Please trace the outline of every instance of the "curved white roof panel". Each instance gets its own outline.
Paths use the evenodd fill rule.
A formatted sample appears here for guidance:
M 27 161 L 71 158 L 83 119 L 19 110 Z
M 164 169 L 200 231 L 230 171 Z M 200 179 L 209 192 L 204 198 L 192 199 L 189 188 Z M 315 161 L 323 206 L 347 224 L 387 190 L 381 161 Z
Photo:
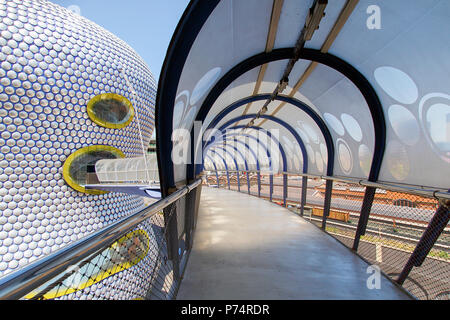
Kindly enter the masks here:
M 173 37 L 161 75 L 157 100 L 157 133 L 162 186 L 166 189 L 193 178 L 203 167 L 203 159 L 207 157 L 210 164 L 205 169 L 213 169 L 213 161 L 218 170 L 244 168 L 245 162 L 254 163 L 254 152 L 265 165 L 268 159 L 257 137 L 269 133 L 271 141 L 278 140 L 279 147 L 266 146 L 273 156 L 277 153 L 279 168 L 272 167 L 273 172 L 309 173 L 429 187 L 447 190 L 450 184 L 445 177 L 450 177 L 450 69 L 448 32 L 450 25 L 450 2 L 435 0 L 415 2 L 404 0 L 376 2 L 363 0 L 334 1 L 258 0 L 211 0 L 207 1 L 191 1 Z M 184 141 L 189 161 L 183 163 L 172 161 L 172 130 L 185 129 Z M 199 142 L 206 129 L 222 130 L 214 135 L 223 139 Z M 256 142 L 255 150 L 249 151 L 244 142 Z M 308 26 L 319 21 L 319 30 Z M 221 158 L 214 153 L 220 151 L 226 154 Z

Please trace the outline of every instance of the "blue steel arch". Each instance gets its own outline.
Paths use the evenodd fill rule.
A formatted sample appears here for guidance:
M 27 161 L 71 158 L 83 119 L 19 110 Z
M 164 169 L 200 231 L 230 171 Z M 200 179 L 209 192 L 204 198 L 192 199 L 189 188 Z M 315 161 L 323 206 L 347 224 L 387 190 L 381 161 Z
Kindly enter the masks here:
M 275 144 L 279 147 L 283 162 L 283 172 L 287 171 L 287 159 L 285 151 L 282 145 L 278 140 L 277 138 L 273 136 L 270 132 L 263 128 L 259 127 L 248 127 L 251 129 L 262 131 L 271 139 L 275 142 Z M 253 136 L 248 134 L 238 133 L 223 133 L 226 129 L 220 131 L 224 134 L 221 136 L 225 137 L 233 135 L 234 136 L 241 136 L 249 138 L 255 140 L 260 144 L 261 144 L 267 153 L 269 154 L 269 150 L 268 147 L 263 144 L 259 139 Z M 228 129 L 240 129 L 246 127 L 241 125 L 239 126 L 235 126 Z M 208 148 L 211 142 L 210 142 L 205 146 L 205 150 Z M 272 168 L 271 163 L 271 158 L 269 158 L 270 163 L 270 167 Z
M 282 156 L 283 164 L 283 172 L 287 172 L 287 161 L 286 154 L 283 147 L 275 137 L 268 131 L 263 128 L 259 127 L 249 127 L 252 129 L 263 131 L 267 135 L 268 135 L 270 139 L 274 140 L 278 147 Z M 229 133 L 225 132 L 222 136 L 224 136 L 226 141 L 226 137 L 232 137 L 235 141 L 240 142 L 237 138 L 242 136 L 250 138 L 259 141 L 256 137 L 248 134 L 236 133 Z M 284 205 L 286 205 L 287 196 L 288 192 L 287 185 L 288 178 L 287 174 L 283 173 L 283 197 Z M 271 173 L 269 178 L 270 180 L 270 199 L 272 202 L 273 186 L 273 173 Z M 261 183 L 259 171 L 258 167 L 258 198 L 260 195 L 261 187 Z M 248 192 L 250 195 L 250 187 L 248 175 L 247 171 L 247 176 Z M 236 129 L 243 128 L 246 126 L 241 125 L 230 128 L 231 129 Z M 214 146 L 214 143 L 207 146 L 208 149 L 211 145 Z M 253 156 L 257 159 L 256 155 Z M 252 150 L 249 148 L 250 152 Z M 261 145 L 265 145 L 261 143 Z M 265 149 L 268 150 L 268 148 Z
M 217 172 L 217 167 L 214 159 L 209 156 L 210 155 L 205 155 L 205 158 L 207 158 L 211 161 L 214 166 L 214 168 Z
M 253 155 L 256 160 L 257 165 L 258 177 L 258 196 L 260 196 L 261 186 L 260 169 L 259 160 L 257 156 L 251 148 L 245 143 L 237 139 L 237 137 L 242 136 L 255 140 L 258 144 L 262 146 L 266 152 L 269 160 L 270 167 L 272 170 L 271 161 L 271 157 L 270 150 L 257 138 L 251 135 L 247 134 L 228 134 L 226 133 L 222 136 L 232 135 L 232 139 L 237 142 L 245 145 L 247 148 Z M 283 167 L 286 171 L 287 164 L 284 149 L 275 137 L 271 136 L 269 132 L 265 131 L 263 128 L 255 127 L 254 129 L 262 130 L 272 139 L 276 142 L 279 147 L 281 153 L 283 158 Z M 273 182 L 274 176 L 272 171 L 269 175 L 270 183 L 270 198 L 272 201 L 273 187 Z M 249 173 L 247 170 L 246 174 L 247 178 L 247 182 L 248 192 L 250 195 L 250 184 Z M 215 148 L 214 141 L 206 146 L 205 154 L 210 148 Z M 284 175 L 284 179 L 288 179 L 286 175 Z M 233 145 L 232 147 L 237 150 Z M 285 194 L 288 191 L 284 191 Z
M 235 162 L 236 162 L 236 167 L 238 171 L 239 169 L 239 165 L 238 167 L 237 162 L 233 154 L 229 152 L 230 151 L 226 148 L 228 147 L 232 148 L 240 157 L 244 162 L 245 170 L 248 170 L 248 165 L 247 161 L 240 150 L 233 146 L 234 145 L 227 144 L 223 146 L 218 145 L 214 145 L 210 148 L 218 148 L 223 150 L 233 157 Z
M 208 150 L 210 151 L 217 155 L 222 160 L 224 164 L 227 177 L 228 188 L 230 189 L 230 185 L 229 172 L 228 166 L 226 160 L 221 156 L 223 155 L 221 155 L 214 150 Z M 217 173 L 217 169 L 216 167 L 216 171 Z
M 225 160 L 220 154 L 213 150 L 208 150 L 215 154 L 221 159 L 224 164 L 226 172 L 227 170 L 228 172 L 228 168 L 227 163 Z
M 339 72 L 349 79 L 358 89 L 364 98 L 369 108 L 374 127 L 375 141 L 374 153 L 368 181 L 376 181 L 378 178 L 384 155 L 386 143 L 386 123 L 383 109 L 379 98 L 374 88 L 364 75 L 363 75 L 354 67 L 343 60 L 329 53 L 323 53 L 318 50 L 306 48 L 302 50 L 300 57 L 301 59 L 313 61 L 327 66 Z M 196 121 L 204 121 L 216 100 L 226 89 L 235 80 L 245 73 L 259 66 L 275 61 L 284 60 L 290 60 L 293 56 L 293 48 L 285 48 L 281 49 L 275 49 L 268 53 L 261 53 L 247 59 L 238 64 L 230 70 L 222 77 L 210 91 L 208 95 L 203 102 L 196 117 Z
M 260 140 L 253 136 L 249 135 L 245 135 L 246 136 L 251 139 L 256 141 L 256 142 L 262 146 L 266 153 L 269 160 L 269 167 L 272 168 L 271 155 L 270 151 L 267 147 L 267 146 L 263 144 Z M 210 142 L 205 146 L 204 151 L 205 152 L 211 147 L 214 142 Z M 257 159 L 258 159 L 255 152 L 246 144 L 247 147 L 252 153 L 255 157 Z M 259 161 L 260 160 L 257 160 L 258 166 L 258 170 L 260 170 Z M 244 134 L 240 134 L 242 135 L 244 136 Z
M 214 153 L 219 154 L 214 150 L 217 149 L 221 149 L 225 151 L 225 153 L 229 155 L 232 159 L 234 163 L 236 170 L 239 170 L 239 167 L 237 163 L 236 159 L 232 153 L 228 150 L 225 148 L 219 145 L 215 146 L 213 146 L 213 147 L 209 149 L 209 151 L 213 151 Z
M 278 95 L 274 100 L 285 102 L 298 108 L 303 111 L 309 116 L 310 116 L 320 129 L 326 143 L 328 156 L 327 167 L 327 175 L 331 176 L 333 174 L 335 153 L 333 140 L 327 125 L 324 121 L 311 107 L 299 100 L 285 95 Z M 222 119 L 230 113 L 238 108 L 248 104 L 249 103 L 262 100 L 264 101 L 268 100 L 271 96 L 270 94 L 261 94 L 247 97 L 235 102 L 222 110 L 211 122 L 208 126 L 207 130 L 216 127 Z
M 248 194 L 250 194 L 250 179 L 248 163 L 244 156 L 239 149 L 232 145 L 228 145 L 238 152 L 244 160 L 245 164 L 245 168 L 247 179 L 247 186 Z M 244 142 L 237 139 L 237 138 L 233 137 L 232 139 L 237 143 L 241 144 L 246 148 L 248 149 L 255 159 L 256 165 L 256 169 L 258 172 L 260 168 L 259 164 L 259 160 L 252 148 L 250 148 L 250 146 Z M 259 175 L 258 176 L 258 195 L 259 193 L 261 183 Z M 238 177 L 239 179 L 239 175 L 238 173 Z
M 173 109 L 163 108 L 172 103 L 175 97 L 178 80 L 188 53 L 192 44 L 205 20 L 205 14 L 217 5 L 217 1 L 208 1 L 208 6 L 202 6 L 197 0 L 185 13 L 169 47 L 169 53 L 164 64 L 160 79 L 156 105 L 156 118 L 158 161 L 160 174 L 165 179 L 161 179 L 163 193 L 174 184 L 173 173 L 173 164 L 170 158 L 173 146 L 170 140 L 170 135 L 173 129 Z M 328 53 L 324 53 L 314 49 L 303 49 L 300 58 L 323 64 L 343 74 L 358 88 L 366 101 L 371 113 L 375 134 L 375 146 L 371 169 L 368 179 L 370 181 L 377 181 L 381 167 L 386 145 L 386 124 L 383 109 L 377 93 L 369 81 L 354 67 L 340 58 Z M 236 79 L 247 71 L 270 62 L 289 59 L 293 57 L 294 48 L 275 49 L 269 53 L 265 52 L 255 55 L 239 63 L 220 79 L 212 89 L 204 101 L 196 117 L 196 121 L 204 121 L 213 104 L 221 93 Z M 179 53 L 180 59 L 169 59 L 175 52 Z M 192 29 L 187 27 L 186 21 L 192 23 Z
M 276 143 L 282 156 L 283 164 L 283 172 L 287 172 L 287 160 L 285 152 L 283 147 L 275 137 L 271 133 L 263 128 L 259 127 L 249 127 L 252 129 L 263 131 L 266 135 Z M 234 137 L 243 136 L 247 137 L 256 141 L 265 148 L 266 152 L 269 156 L 269 161 L 271 162 L 270 152 L 268 148 L 257 138 L 249 134 L 235 133 L 230 134 L 221 130 L 221 131 L 225 137 L 229 135 L 233 135 Z M 270 178 L 270 198 L 272 201 L 273 187 L 273 173 L 270 173 L 269 180 Z M 286 204 L 287 193 L 287 189 L 288 188 L 284 187 L 283 194 L 284 202 Z M 258 174 L 258 197 L 260 194 L 260 185 L 261 185 L 259 172 Z M 283 173 L 284 186 L 288 185 L 287 184 L 287 175 Z M 249 193 L 250 195 L 250 187 L 249 183 L 248 172 L 247 173 L 247 181 Z M 235 126 L 230 129 L 235 129 L 244 128 L 244 126 Z M 214 142 L 210 142 L 205 148 L 205 150 L 214 144 Z M 260 168 L 258 167 L 258 173 Z
M 227 145 L 223 146 L 218 145 L 216 146 L 212 146 L 211 148 L 217 149 L 221 149 L 223 150 L 232 157 L 233 161 L 234 161 L 237 173 L 236 176 L 237 178 L 238 188 L 240 191 L 240 181 L 239 172 L 240 170 L 235 157 L 234 156 L 226 147 L 227 147 Z M 239 150 L 233 146 L 231 146 L 240 156 L 244 161 L 244 164 L 247 171 L 248 171 L 248 167 L 247 162 L 245 158 Z M 247 181 L 248 187 L 250 190 L 250 184 L 247 177 Z M 248 177 L 248 172 L 247 175 Z
M 218 187 L 219 187 L 219 178 L 217 168 L 215 161 L 216 160 L 213 160 L 210 156 L 206 155 L 205 158 L 208 158 L 212 163 L 214 167 L 215 171 L 216 179 Z
M 256 164 L 258 172 L 260 169 L 259 160 L 257 156 L 254 152 L 250 147 L 249 145 L 244 142 L 237 139 L 238 138 L 233 137 L 232 139 L 237 143 L 241 144 L 250 151 L 250 152 L 255 159 Z M 246 166 L 246 170 L 249 170 L 248 163 L 247 161 Z M 237 149 L 236 147 L 231 145 L 233 148 Z M 245 157 L 244 158 L 245 160 Z
M 199 0 L 192 0 L 189 4 L 178 24 L 170 43 L 160 76 L 155 106 L 155 113 L 158 166 L 160 177 L 162 196 L 166 197 L 170 194 L 169 189 L 175 187 L 174 166 L 171 158 L 173 146 L 171 139 L 173 128 L 173 118 L 174 108 L 166 108 L 174 105 L 180 78 L 191 49 L 202 28 L 220 1 L 216 0 L 203 1 Z M 319 50 L 303 48 L 299 58 L 323 64 L 343 74 L 358 88 L 368 105 L 374 126 L 375 140 L 371 169 L 367 180 L 374 182 L 378 180 L 386 147 L 386 121 L 381 102 L 374 88 L 367 78 L 353 66 L 342 59 L 329 53 L 324 53 Z M 273 61 L 293 59 L 295 55 L 295 48 L 281 48 L 255 55 L 237 64 L 222 77 L 209 92 L 198 112 L 196 120 L 204 121 L 210 109 L 221 93 L 236 79 L 247 71 Z M 369 187 L 366 192 L 361 215 L 368 215 L 374 195 L 374 188 Z M 186 178 L 190 180 L 197 170 L 188 166 Z M 371 190 L 371 195 L 367 191 Z
M 302 151 L 303 161 L 303 173 L 307 173 L 308 167 L 307 152 L 303 141 L 296 131 L 289 124 L 282 120 L 278 118 L 268 115 L 261 115 L 260 118 L 275 122 L 284 127 L 293 135 L 296 140 Z M 222 131 L 228 127 L 232 124 L 245 119 L 252 119 L 256 117 L 256 114 L 247 114 L 231 119 L 221 126 L 218 130 Z M 327 172 L 329 167 L 327 165 Z

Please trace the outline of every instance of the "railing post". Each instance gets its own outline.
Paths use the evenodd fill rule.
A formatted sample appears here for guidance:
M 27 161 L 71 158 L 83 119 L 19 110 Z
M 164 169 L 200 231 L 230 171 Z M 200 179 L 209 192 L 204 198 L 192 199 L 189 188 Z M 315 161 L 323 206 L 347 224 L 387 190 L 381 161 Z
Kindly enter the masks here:
M 228 168 L 226 171 L 227 181 L 228 189 L 230 190 L 231 189 L 230 182 L 230 178 Z
M 250 179 L 250 175 L 248 171 L 246 172 L 247 182 L 247 191 L 250 196 L 251 191 L 249 190 L 251 190 Z
M 272 202 L 273 198 L 273 178 L 274 180 L 273 174 L 270 174 L 269 183 L 269 192 L 270 202 Z
M 237 176 L 237 182 L 238 188 L 238 192 L 240 192 L 240 174 L 239 169 L 236 174 Z
M 352 249 L 353 251 L 357 251 L 359 246 L 360 237 L 365 234 L 372 206 L 376 192 L 376 187 L 366 187 L 366 191 L 362 205 L 359 219 L 355 237 Z
M 217 187 L 220 188 L 220 183 L 217 169 L 215 172 L 216 174 Z
M 302 188 L 300 206 L 300 216 L 304 216 L 304 210 L 307 198 L 307 197 L 308 177 L 304 176 L 302 178 Z
M 186 244 L 186 250 L 191 250 L 193 243 L 193 234 L 196 224 L 197 217 L 200 198 L 201 190 L 202 185 L 200 183 L 197 187 L 186 194 L 185 222 Z M 189 184 L 193 183 L 195 181 L 190 181 Z
M 126 235 L 132 230 L 134 230 L 143 223 L 152 221 L 154 217 L 160 220 L 159 214 L 163 212 L 163 221 L 156 228 L 152 227 L 155 238 L 151 245 L 153 254 L 156 253 L 164 265 L 161 269 L 156 267 L 154 274 L 148 273 L 147 277 L 150 282 L 142 283 L 142 292 L 146 297 L 150 297 L 154 282 L 154 276 L 164 275 L 173 270 L 174 280 L 174 286 L 178 285 L 180 277 L 179 256 L 178 252 L 179 242 L 177 226 L 177 203 L 180 199 L 188 194 L 190 190 L 196 189 L 196 200 L 195 210 L 197 211 L 201 193 L 202 181 L 198 179 L 193 183 L 177 191 L 175 187 L 167 189 L 167 196 L 146 208 L 121 219 L 115 223 L 101 230 L 92 233 L 84 238 L 54 252 L 0 279 L 0 300 L 18 300 L 31 293 L 37 298 L 43 293 L 62 284 L 62 282 L 75 272 L 69 272 L 68 268 L 76 266 L 81 268 L 90 263 L 95 264 L 98 256 L 108 248 Z M 101 260 L 104 262 L 112 262 L 115 267 L 119 262 L 111 256 Z M 88 277 L 94 277 L 95 270 L 89 267 L 84 274 Z M 169 259 L 174 261 L 171 268 Z M 172 288 L 167 288 L 172 294 Z M 116 252 L 119 256 L 124 253 Z M 165 284 L 160 282 L 161 287 Z
M 192 232 L 193 234 L 195 229 L 196 229 L 198 218 L 198 214 L 201 196 L 202 188 L 202 183 L 195 188 L 194 211 L 192 227 Z M 193 239 L 194 237 L 192 236 L 191 238 Z
M 179 243 L 178 235 L 177 216 L 177 202 L 175 202 L 167 207 L 163 209 L 163 213 L 164 217 L 166 232 L 167 239 L 168 259 L 172 261 L 173 269 L 173 273 L 174 281 L 179 281 L 180 277 L 180 265 L 178 249 Z M 177 190 L 175 188 L 170 190 L 169 189 L 169 194 L 173 193 Z
M 261 196 L 261 175 L 259 170 L 257 173 L 257 181 L 258 187 L 257 185 L 258 193 L 258 198 L 262 197 Z
M 331 203 L 332 191 L 333 185 L 333 181 L 331 180 L 326 180 L 326 186 L 325 195 L 323 212 L 322 229 L 325 230 L 326 230 L 326 222 L 328 217 L 330 213 Z
M 442 200 L 438 208 L 422 236 L 414 251 L 411 255 L 409 259 L 397 280 L 398 284 L 402 285 L 408 276 L 411 271 L 413 267 L 420 267 L 423 263 L 429 253 L 441 234 L 444 230 L 450 219 L 449 208 L 450 204 L 450 200 Z
M 283 174 L 283 206 L 285 207 L 287 206 L 288 188 L 288 175 L 284 173 Z
M 186 195 L 186 199 L 185 204 L 186 202 L 185 215 L 185 224 L 186 244 L 186 249 L 188 252 L 191 248 L 193 243 L 192 231 L 193 233 L 195 214 L 195 205 L 197 188 L 196 188 L 190 192 Z M 191 181 L 189 184 L 192 183 Z

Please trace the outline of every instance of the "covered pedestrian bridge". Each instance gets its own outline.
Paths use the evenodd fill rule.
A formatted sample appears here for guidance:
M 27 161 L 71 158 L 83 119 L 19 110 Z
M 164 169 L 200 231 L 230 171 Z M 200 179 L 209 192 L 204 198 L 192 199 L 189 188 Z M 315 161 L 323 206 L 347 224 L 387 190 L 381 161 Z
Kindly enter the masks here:
M 331 265 L 322 265 L 321 259 L 342 250 L 343 257 L 354 255 L 380 267 L 387 277 L 423 300 L 448 297 L 450 271 L 448 261 L 448 204 L 449 148 L 450 108 L 447 84 L 450 65 L 446 63 L 450 50 L 444 31 L 450 7 L 444 0 L 415 4 L 405 1 L 385 2 L 375 5 L 369 1 L 224 1 L 192 2 L 178 27 L 168 51 L 160 80 L 156 111 L 159 168 L 163 195 L 167 196 L 202 176 L 207 185 L 228 189 L 266 199 L 292 211 L 323 230 L 306 240 L 307 229 L 298 229 L 297 249 L 287 253 L 281 244 L 278 253 L 286 253 L 284 257 L 269 258 L 275 269 L 291 258 L 297 262 L 290 265 L 300 273 L 303 265 L 316 261 L 315 268 L 335 268 Z M 276 234 L 283 238 L 282 228 L 289 229 L 290 216 L 267 217 L 261 212 L 261 219 L 253 222 L 253 206 L 259 207 L 259 199 L 243 200 L 242 195 L 209 190 L 200 199 L 199 229 L 181 290 L 183 297 L 229 296 L 219 290 L 213 294 L 210 289 L 221 281 L 228 282 L 224 290 L 241 291 L 235 281 L 222 279 L 228 272 L 217 273 L 214 261 L 232 269 L 234 247 L 209 245 L 206 254 L 201 247 L 210 239 L 215 239 L 229 223 L 230 241 L 236 225 L 236 241 L 241 241 L 240 228 L 251 230 L 258 225 L 267 237 Z M 255 256 L 250 245 L 241 263 L 244 270 Z M 338 239 L 344 246 L 338 249 L 329 244 L 318 245 L 330 236 Z M 323 272 L 321 289 L 331 288 L 332 277 Z M 342 272 L 342 276 L 358 282 L 359 271 Z M 264 253 L 264 240 L 257 237 L 251 242 Z M 316 245 L 316 250 L 296 261 L 309 247 Z M 242 286 L 267 283 L 259 278 Z M 294 271 L 288 271 L 297 280 L 304 279 Z M 212 223 L 216 219 L 226 221 L 225 225 Z M 271 205 L 263 210 L 282 210 Z M 217 194 L 217 200 L 211 203 L 211 194 Z M 300 288 L 300 284 L 293 280 L 293 287 Z M 230 214 L 212 214 L 222 210 Z M 308 298 L 298 291 L 298 298 Z M 275 284 L 277 277 L 268 277 Z M 203 206 L 203 202 L 215 204 Z
M 183 14 L 168 49 L 158 86 L 155 124 L 161 201 L 44 260 L 45 274 L 41 262 L 0 283 L 2 297 L 19 298 L 75 298 L 81 293 L 92 298 L 104 298 L 102 289 L 121 292 L 129 299 L 447 299 L 450 291 L 450 245 L 449 214 L 450 140 L 449 45 L 448 38 L 450 2 L 443 0 L 417 1 L 299 0 L 193 0 Z M 126 260 L 110 258 L 141 226 L 150 230 L 140 243 L 145 245 Z M 72 275 L 58 276 L 70 265 L 80 263 L 85 282 L 74 289 L 67 284 Z M 103 265 L 97 259 L 114 262 L 94 272 L 88 267 Z M 371 277 L 379 271 L 379 282 Z
M 193 247 L 177 298 L 181 300 L 196 300 L 201 299 L 212 300 L 299 299 L 410 299 L 412 297 L 383 276 L 376 279 L 374 270 L 365 262 L 330 236 L 325 235 L 320 229 L 286 209 L 243 193 L 213 188 L 203 188 L 202 199 L 199 210 L 199 218 Z

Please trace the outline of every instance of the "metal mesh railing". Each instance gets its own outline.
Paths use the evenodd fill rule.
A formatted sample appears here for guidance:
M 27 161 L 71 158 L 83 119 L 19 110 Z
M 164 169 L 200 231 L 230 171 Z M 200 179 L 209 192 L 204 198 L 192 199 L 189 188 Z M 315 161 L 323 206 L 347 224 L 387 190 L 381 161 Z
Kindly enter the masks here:
M 319 190 L 325 185 L 325 180 L 321 179 L 308 179 L 306 191 L 306 198 L 304 212 L 304 216 L 306 216 L 309 221 L 319 227 L 321 227 L 322 223 L 323 212 L 324 202 L 324 197 L 323 193 Z
M 191 235 L 195 226 L 197 190 L 201 180 L 152 205 L 143 211 L 125 219 L 60 252 L 35 263 L 27 268 L 0 280 L 0 299 L 47 300 L 138 300 L 175 299 L 191 243 Z M 46 279 L 42 278 L 46 274 Z
M 259 173 L 261 178 L 261 192 L 260 197 L 286 207 L 298 214 L 303 213 L 303 218 L 319 227 L 348 247 L 354 249 L 357 254 L 371 264 L 379 266 L 382 271 L 394 281 L 400 284 L 416 298 L 424 300 L 450 300 L 450 234 L 448 205 L 439 205 L 438 200 L 422 190 L 399 191 L 399 186 L 377 185 L 366 224 L 360 222 L 363 203 L 369 188 L 375 189 L 370 183 L 364 184 L 336 178 L 288 174 L 287 180 L 283 181 L 283 174 L 274 175 L 272 180 L 269 174 Z M 327 181 L 332 182 L 331 194 L 329 211 L 324 220 Z M 251 194 L 257 196 L 258 184 Z M 364 232 L 360 233 L 360 223 L 364 225 Z M 305 195 L 304 204 L 302 208 L 302 195 Z M 241 185 L 241 192 L 246 189 Z
M 331 235 L 339 240 L 348 247 L 352 248 L 355 237 L 365 191 L 365 187 L 356 184 L 341 182 L 335 182 L 333 185 L 331 201 L 331 207 L 325 230 Z M 325 182 L 317 188 L 322 196 L 323 198 L 325 194 Z
M 113 299 L 124 300 L 144 299 L 151 295 L 169 299 L 174 295 L 173 270 L 172 262 L 167 259 L 167 244 L 164 229 L 164 218 L 161 214 L 157 214 L 138 226 L 108 247 L 83 261 L 77 265 L 71 266 L 60 278 L 54 279 L 27 295 L 24 299 L 39 300 L 47 300 L 51 299 L 64 300 L 84 299 L 93 300 Z

